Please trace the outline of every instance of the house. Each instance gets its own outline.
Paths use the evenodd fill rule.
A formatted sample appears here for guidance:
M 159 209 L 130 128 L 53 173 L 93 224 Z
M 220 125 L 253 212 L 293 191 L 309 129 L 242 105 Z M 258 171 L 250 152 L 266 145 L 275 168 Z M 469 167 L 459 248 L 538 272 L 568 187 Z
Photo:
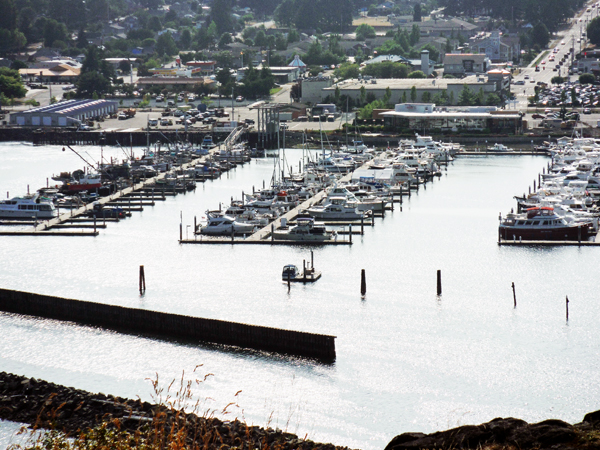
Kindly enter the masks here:
M 76 81 L 80 74 L 80 67 L 74 67 L 68 64 L 59 64 L 48 68 L 33 68 L 19 69 L 19 73 L 23 79 L 30 81 L 38 78 L 40 82 L 63 83 L 72 83 Z
M 399 23 L 398 28 L 411 32 L 413 24 L 417 25 L 419 27 L 421 36 L 449 37 L 456 36 L 460 33 L 464 38 L 473 36 L 480 30 L 479 26 L 457 18 L 453 17 L 452 18 L 434 19 L 425 20 L 421 22 L 413 22 Z
M 480 33 L 470 38 L 468 45 L 472 53 L 485 53 L 491 61 L 497 63 L 513 61 L 519 58 L 520 54 L 520 40 L 518 36 L 504 36 L 498 29 L 489 33 Z
M 452 75 L 456 77 L 462 77 L 468 74 L 482 73 L 486 73 L 489 68 L 490 60 L 486 54 L 472 54 L 445 54 L 444 59 L 444 75 Z

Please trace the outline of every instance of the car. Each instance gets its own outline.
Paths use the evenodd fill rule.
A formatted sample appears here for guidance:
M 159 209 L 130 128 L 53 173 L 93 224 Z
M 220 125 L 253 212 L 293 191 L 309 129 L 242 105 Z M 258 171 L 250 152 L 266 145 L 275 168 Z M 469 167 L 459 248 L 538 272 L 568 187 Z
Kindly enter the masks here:
M 246 118 L 245 120 L 244 118 L 244 123 L 250 125 L 255 124 L 255 121 L 254 120 L 250 118 Z
M 583 114 L 591 114 L 591 109 L 589 108 L 584 108 L 583 110 Z
M 535 72 L 539 72 L 540 70 L 539 66 L 536 66 L 535 68 Z
M 531 78 L 533 79 L 530 79 L 530 83 L 535 83 L 536 82 L 535 79 Z
M 525 75 L 524 78 L 524 79 L 528 80 L 526 79 L 529 79 L 529 75 Z
M 538 113 L 534 113 L 533 115 L 532 113 L 532 118 L 535 119 L 543 119 L 544 117 L 543 115 Z
M 237 96 L 235 100 L 237 101 L 235 102 L 243 102 L 244 98 L 243 96 Z
M 542 65 L 546 64 L 546 62 L 547 61 L 543 60 L 541 62 Z
M 561 43 L 561 45 L 565 45 L 565 41 L 561 41 L 560 45 Z
M 120 120 L 124 120 L 128 119 L 128 116 L 124 113 L 119 113 L 117 117 L 119 121 Z
M 159 126 L 158 125 L 158 119 L 154 119 L 156 118 L 152 119 L 149 119 L 148 122 L 148 126 L 153 127 Z
M 516 85 L 525 85 L 525 81 L 523 80 L 519 80 L 514 83 Z

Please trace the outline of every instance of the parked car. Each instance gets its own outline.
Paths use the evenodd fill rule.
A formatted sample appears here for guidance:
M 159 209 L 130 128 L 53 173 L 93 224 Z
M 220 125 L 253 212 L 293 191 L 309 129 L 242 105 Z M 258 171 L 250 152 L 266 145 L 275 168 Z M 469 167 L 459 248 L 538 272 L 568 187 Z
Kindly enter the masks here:
M 532 113 L 532 118 L 535 119 L 543 119 L 544 117 L 543 115 L 538 113 L 534 113 L 533 115 Z
M 583 114 L 591 114 L 591 109 L 589 108 L 584 108 L 583 110 Z
M 243 96 L 237 96 L 235 100 L 237 101 L 235 102 L 243 102 L 244 98 Z

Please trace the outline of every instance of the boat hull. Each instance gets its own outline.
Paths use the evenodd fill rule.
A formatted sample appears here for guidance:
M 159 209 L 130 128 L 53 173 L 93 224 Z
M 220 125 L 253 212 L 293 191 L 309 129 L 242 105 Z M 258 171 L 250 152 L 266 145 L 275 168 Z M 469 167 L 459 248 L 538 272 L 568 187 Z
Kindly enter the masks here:
M 501 239 L 507 240 L 520 239 L 518 240 L 549 241 L 570 241 L 587 240 L 592 234 L 592 229 L 590 224 L 584 224 L 577 226 L 578 225 L 569 226 L 548 228 L 544 229 L 506 226 L 500 226 L 499 231 Z

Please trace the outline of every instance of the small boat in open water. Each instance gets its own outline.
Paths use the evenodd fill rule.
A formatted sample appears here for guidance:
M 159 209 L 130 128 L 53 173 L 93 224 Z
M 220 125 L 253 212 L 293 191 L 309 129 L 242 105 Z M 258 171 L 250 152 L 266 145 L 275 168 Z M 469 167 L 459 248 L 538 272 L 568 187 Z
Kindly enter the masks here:
M 556 241 L 579 240 L 586 240 L 593 235 L 594 226 L 592 222 L 569 222 L 563 217 L 556 214 L 553 207 L 545 206 L 541 207 L 535 207 L 527 209 L 525 213 L 519 214 L 510 213 L 502 220 L 499 226 L 499 234 L 501 239 L 508 240 L 518 239 L 523 240 L 552 240 Z

